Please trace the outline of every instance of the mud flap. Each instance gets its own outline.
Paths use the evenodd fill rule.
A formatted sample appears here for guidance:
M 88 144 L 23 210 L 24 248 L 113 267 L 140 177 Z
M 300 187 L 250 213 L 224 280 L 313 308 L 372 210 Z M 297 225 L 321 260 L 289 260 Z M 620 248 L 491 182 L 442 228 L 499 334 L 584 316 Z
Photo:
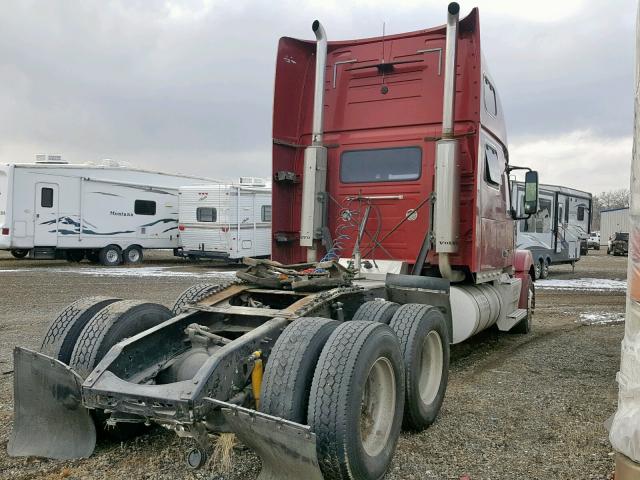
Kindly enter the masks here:
M 95 448 L 96 438 L 95 426 L 89 412 L 82 404 L 81 392 L 82 378 L 64 363 L 42 354 L 16 346 L 14 350 L 14 425 L 7 449 L 10 456 L 33 456 L 57 459 L 72 459 L 89 457 Z
M 221 407 L 224 416 L 232 432 L 236 434 L 240 441 L 256 452 L 262 460 L 262 470 L 257 480 L 293 480 L 297 479 L 314 480 L 322 480 L 323 476 L 319 467 L 316 451 L 316 437 L 309 426 L 302 425 L 256 411 L 208 398 L 207 400 Z

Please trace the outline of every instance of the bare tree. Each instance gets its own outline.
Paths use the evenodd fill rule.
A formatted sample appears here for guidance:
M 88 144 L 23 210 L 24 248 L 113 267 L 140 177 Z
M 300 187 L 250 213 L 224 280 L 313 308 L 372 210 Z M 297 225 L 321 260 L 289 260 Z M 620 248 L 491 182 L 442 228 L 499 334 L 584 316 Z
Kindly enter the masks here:
M 606 192 L 602 192 L 599 194 L 593 196 L 592 230 L 599 230 L 600 226 L 600 212 L 603 210 L 618 208 L 629 208 L 630 194 L 629 189 L 618 189 Z

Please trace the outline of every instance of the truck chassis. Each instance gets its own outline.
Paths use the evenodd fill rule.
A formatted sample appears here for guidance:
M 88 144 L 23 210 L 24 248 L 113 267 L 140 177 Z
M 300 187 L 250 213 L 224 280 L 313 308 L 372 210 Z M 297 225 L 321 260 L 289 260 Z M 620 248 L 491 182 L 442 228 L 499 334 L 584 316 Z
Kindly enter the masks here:
M 314 388 L 325 396 L 327 385 L 311 386 L 314 373 L 327 344 L 340 342 L 340 334 L 361 339 L 341 345 L 342 350 L 357 350 L 372 336 L 386 336 L 393 354 L 378 353 L 366 376 L 353 376 L 347 390 L 360 392 L 359 407 L 373 409 L 370 419 L 358 409 L 361 437 L 341 440 L 351 446 L 355 442 L 373 457 L 380 458 L 366 478 L 384 473 L 395 449 L 405 402 L 405 376 L 413 375 L 423 390 L 440 393 L 429 400 L 437 415 L 444 394 L 451 328 L 448 281 L 436 278 L 389 274 L 386 282 L 351 278 L 347 270 L 333 262 L 316 265 L 278 266 L 275 262 L 251 260 L 253 267 L 238 275 L 255 279 L 253 283 L 238 280 L 222 285 L 196 285 L 185 292 L 175 304 L 183 312 L 112 346 L 91 370 L 79 368 L 76 360 L 88 336 L 85 332 L 108 326 L 108 310 L 132 311 L 117 305 L 137 302 L 115 301 L 94 312 L 90 319 L 75 316 L 76 322 L 84 322 L 83 333 L 71 327 L 63 343 L 75 343 L 71 367 L 60 361 L 60 351 L 52 356 L 18 347 L 14 350 L 15 378 L 15 427 L 9 446 L 10 455 L 73 458 L 90 456 L 101 427 L 155 423 L 195 440 L 199 446 L 186 455 L 189 466 L 199 468 L 207 458 L 211 433 L 232 432 L 259 454 L 263 462 L 262 478 L 299 478 L 301 468 L 308 469 L 308 478 L 346 478 L 352 468 L 346 458 L 336 460 L 338 475 L 328 474 L 334 468 L 321 466 L 336 456 L 325 452 L 341 447 L 325 435 L 318 440 L 316 430 L 300 417 L 283 411 L 278 391 L 267 392 L 270 373 L 286 356 L 272 360 L 274 346 L 288 329 L 302 326 L 289 345 L 301 344 L 300 335 L 319 326 L 330 332 L 316 342 L 312 364 L 289 365 L 285 375 L 302 375 L 306 387 L 288 386 L 312 405 Z M 415 309 L 403 315 L 411 320 L 402 324 L 418 326 L 422 313 L 431 311 L 431 320 L 445 328 L 428 328 L 410 345 L 394 325 L 395 318 L 403 317 L 401 304 Z M 273 283 L 274 279 L 259 275 L 273 267 L 281 272 L 318 270 L 322 273 L 295 277 L 301 289 L 265 288 L 260 283 Z M 99 351 L 104 337 L 93 336 L 88 350 Z M 390 417 L 379 409 L 383 407 L 399 414 Z M 60 327 L 60 316 L 52 322 L 50 329 Z M 50 434 L 42 437 L 42 425 L 47 424 Z M 345 400 L 328 393 L 332 403 Z M 436 384 L 420 377 L 431 373 Z M 296 356 L 287 350 L 286 361 Z M 400 356 L 408 345 L 416 347 Z M 378 439 L 380 427 L 387 432 Z M 405 412 L 405 425 L 412 424 Z M 362 434 L 370 421 L 369 434 Z M 440 348 L 432 349 L 434 338 Z

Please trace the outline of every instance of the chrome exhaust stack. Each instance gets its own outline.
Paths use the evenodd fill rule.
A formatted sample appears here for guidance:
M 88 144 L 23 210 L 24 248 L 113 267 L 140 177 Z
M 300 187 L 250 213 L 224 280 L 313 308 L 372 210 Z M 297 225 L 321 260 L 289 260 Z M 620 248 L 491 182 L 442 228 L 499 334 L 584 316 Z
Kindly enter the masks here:
M 448 5 L 448 13 L 446 29 L 445 66 L 443 103 L 443 118 L 441 139 L 436 143 L 436 157 L 435 216 L 434 220 L 435 240 L 435 248 L 438 255 L 439 269 L 442 277 L 454 282 L 462 281 L 465 277 L 463 272 L 452 270 L 449 255 L 458 251 L 459 245 L 459 224 L 460 154 L 458 141 L 454 136 L 455 98 L 456 88 L 457 35 L 460 8 L 458 3 L 453 2 Z
M 307 248 L 307 262 L 314 262 L 318 261 L 318 240 L 322 238 L 323 193 L 326 189 L 327 161 L 327 149 L 323 145 L 323 123 L 325 75 L 327 55 L 327 36 L 322 24 L 317 20 L 313 22 L 312 28 L 316 37 L 316 58 L 315 81 L 311 145 L 305 149 L 304 156 L 303 189 L 302 195 L 300 245 Z

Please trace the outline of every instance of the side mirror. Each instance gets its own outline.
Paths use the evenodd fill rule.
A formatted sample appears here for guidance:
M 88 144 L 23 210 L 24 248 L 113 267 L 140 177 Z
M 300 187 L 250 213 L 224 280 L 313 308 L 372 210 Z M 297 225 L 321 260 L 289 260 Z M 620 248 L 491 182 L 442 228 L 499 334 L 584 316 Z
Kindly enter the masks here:
M 539 185 L 538 178 L 538 171 L 528 171 L 525 175 L 524 209 L 524 215 L 535 215 L 538 211 L 538 189 Z

